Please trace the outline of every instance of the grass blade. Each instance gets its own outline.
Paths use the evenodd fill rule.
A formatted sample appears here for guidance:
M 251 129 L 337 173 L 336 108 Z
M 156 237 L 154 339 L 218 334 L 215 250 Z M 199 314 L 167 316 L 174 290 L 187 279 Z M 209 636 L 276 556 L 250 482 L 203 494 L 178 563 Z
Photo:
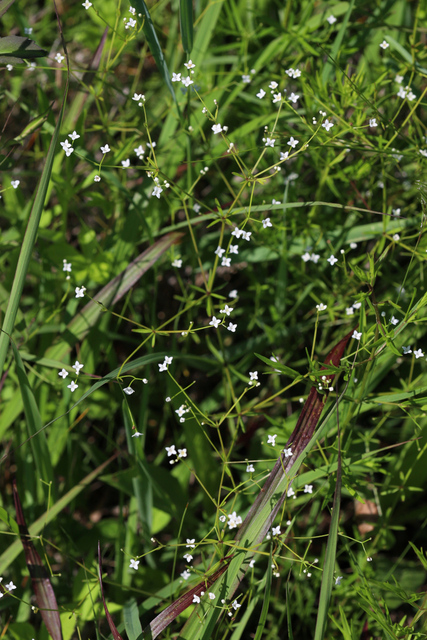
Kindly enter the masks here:
M 185 53 L 190 54 L 193 47 L 193 7 L 192 0 L 180 0 L 180 26 L 182 41 L 182 43 Z
M 17 522 L 19 527 L 20 535 L 25 554 L 27 566 L 30 574 L 38 608 L 48 631 L 53 640 L 63 640 L 61 625 L 56 598 L 49 577 L 40 557 L 31 540 L 25 520 L 16 485 L 16 481 L 13 484 L 13 493 L 15 505 Z
M 138 14 L 141 13 L 144 17 L 143 31 L 152 54 L 165 83 L 171 94 L 174 102 L 176 102 L 175 90 L 174 89 L 170 78 L 171 76 L 159 41 L 149 12 L 144 0 L 135 0 L 134 4 Z
M 51 465 L 49 451 L 45 435 L 42 431 L 42 422 L 39 410 L 35 399 L 21 358 L 18 349 L 12 340 L 12 349 L 15 357 L 16 367 L 26 419 L 27 427 L 34 460 L 39 477 L 47 483 L 51 483 L 52 489 L 54 488 L 54 479 L 53 470 Z
M 336 487 L 334 496 L 332 516 L 326 549 L 325 560 L 319 601 L 314 640 L 322 640 L 324 637 L 334 578 L 334 574 L 340 510 L 341 488 L 341 460 L 340 437 L 338 432 L 338 461 Z
M 9 339 L 12 335 L 18 309 L 32 253 L 34 246 L 48 188 L 61 125 L 65 107 L 65 102 L 68 92 L 69 80 L 68 74 L 60 112 L 48 151 L 44 168 L 39 182 L 23 240 L 18 262 L 0 335 L 0 378 L 2 374 L 7 354 Z

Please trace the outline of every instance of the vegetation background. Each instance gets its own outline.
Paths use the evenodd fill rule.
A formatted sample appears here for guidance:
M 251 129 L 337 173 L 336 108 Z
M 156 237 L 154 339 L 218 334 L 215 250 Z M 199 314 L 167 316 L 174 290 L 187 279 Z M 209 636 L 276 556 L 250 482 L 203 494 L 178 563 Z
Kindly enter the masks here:
M 16 41 L 0 39 L 1 102 L 0 301 L 0 436 L 3 444 L 0 512 L 1 638 L 45 640 L 49 635 L 40 611 L 48 601 L 33 593 L 12 496 L 15 479 L 31 539 L 51 580 L 64 638 L 118 638 L 105 616 L 98 576 L 98 540 L 103 558 L 103 583 L 109 611 L 121 635 L 134 640 L 166 606 L 178 601 L 174 614 L 160 618 L 163 638 L 425 638 L 426 574 L 426 303 L 424 268 L 426 257 L 426 3 L 395 0 L 345 2 L 252 0 L 128 2 L 108 0 L 79 3 L 2 0 L 2 35 L 23 36 L 34 43 L 17 59 Z M 302 408 L 324 407 L 320 420 L 312 418 L 308 451 L 282 473 L 287 451 L 297 459 L 293 432 Z M 273 468 L 284 483 L 259 513 L 255 502 Z M 321 370 L 327 354 L 349 333 L 344 357 Z M 179 596 L 201 584 L 207 587 L 201 603 L 191 597 L 186 607 Z M 239 577 L 231 581 L 227 558 L 243 553 Z M 248 525 L 263 533 L 262 542 L 242 536 Z M 226 573 L 212 586 L 204 580 L 218 569 Z

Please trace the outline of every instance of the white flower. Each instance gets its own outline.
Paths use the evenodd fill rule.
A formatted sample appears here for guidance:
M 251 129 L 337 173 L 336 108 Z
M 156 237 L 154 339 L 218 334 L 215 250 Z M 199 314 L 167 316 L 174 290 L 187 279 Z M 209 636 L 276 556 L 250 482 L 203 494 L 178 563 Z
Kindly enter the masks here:
M 131 395 L 136 391 L 130 387 L 127 387 L 123 389 L 124 393 L 127 395 Z
M 383 50 L 387 49 L 390 45 L 389 44 L 386 40 L 382 40 L 384 41 L 380 44 L 380 46 Z
M 338 576 L 335 580 L 335 585 L 338 586 L 341 584 L 342 576 Z
M 78 298 L 83 298 L 86 290 L 86 287 L 82 286 L 81 288 L 77 287 L 75 289 L 75 297 Z
M 68 372 L 63 368 L 62 370 L 58 372 L 58 375 L 64 379 L 68 376 Z
M 316 309 L 320 312 L 325 310 L 327 309 L 327 305 L 326 305 L 322 303 L 321 303 L 317 305 L 316 304 Z
M 208 593 L 209 599 L 214 600 L 216 596 L 215 595 L 213 592 L 210 592 Z
M 285 456 L 285 458 L 291 457 L 293 455 L 292 452 L 291 448 L 287 448 L 289 449 L 284 449 L 283 452 Z
M 69 388 L 73 393 L 78 387 L 78 386 L 74 381 L 70 381 L 72 382 L 66 387 Z
M 346 315 L 354 315 L 354 310 L 352 306 L 347 308 L 346 309 Z
M 87 11 L 92 5 L 92 3 L 88 1 L 90 0 L 85 0 L 84 4 L 83 2 L 82 5 Z
M 242 238 L 247 241 L 250 241 L 251 236 L 252 232 L 246 232 L 242 230 Z
M 209 325 L 214 327 L 217 328 L 221 322 L 221 320 L 216 318 L 214 315 L 209 323 Z
M 369 126 L 372 127 L 376 127 L 378 126 L 377 122 L 375 118 L 373 118 L 369 120 Z
M 81 369 L 85 366 L 84 365 L 80 363 L 76 360 L 75 364 L 72 367 L 75 371 L 77 375 L 79 374 L 80 370 Z
M 190 572 L 191 571 L 185 570 L 180 574 L 184 580 L 188 580 L 191 574 Z
M 249 372 L 250 380 L 250 382 L 251 384 L 257 382 L 258 380 L 258 372 L 256 371 L 252 372 Z
M 131 558 L 129 568 L 131 568 L 137 570 L 140 562 L 141 561 L 132 559 Z
M 74 149 L 71 145 L 68 140 L 63 141 L 65 142 L 60 142 L 60 144 L 62 147 L 67 157 L 71 155 L 73 153 Z
M 212 131 L 216 134 L 220 133 L 223 129 L 221 125 L 219 123 L 212 126 Z
M 220 313 L 224 313 L 228 316 L 230 315 L 233 310 L 234 309 L 230 307 L 226 304 L 225 303 L 224 309 L 220 309 Z
M 335 125 L 327 119 L 326 119 L 324 123 L 320 126 L 324 127 L 327 132 Z
M 139 159 L 141 159 L 145 152 L 144 147 L 143 149 L 142 145 L 139 145 L 139 147 L 135 148 L 134 151 L 135 152 Z
M 231 606 L 237 611 L 241 606 L 242 605 L 238 603 L 237 600 L 234 600 Z
M 313 486 L 312 485 L 308 485 L 306 484 L 304 488 L 304 493 L 308 493 L 312 494 L 313 488 Z
M 238 291 L 236 290 L 231 290 L 229 294 L 229 298 L 235 299 L 238 295 Z
M 265 145 L 266 147 L 271 146 L 269 147 L 274 147 L 275 139 L 271 139 L 267 137 L 265 141 Z
M 278 94 L 273 94 L 273 104 L 281 101 L 282 98 L 281 93 L 276 93 Z
M 275 441 L 277 437 L 277 434 L 273 434 L 275 435 L 268 435 L 268 437 L 267 444 L 271 444 L 271 445 L 275 446 Z
M 266 94 L 266 93 L 263 89 L 259 89 L 261 90 L 255 95 L 260 99 L 262 99 Z
M 227 330 L 232 331 L 230 332 L 235 332 L 237 327 L 237 324 L 233 324 L 230 322 L 227 328 Z
M 221 266 L 226 267 L 230 267 L 231 263 L 231 258 L 229 258 L 223 257 L 222 259 Z
M 281 535 L 280 525 L 272 528 L 272 534 L 273 536 L 277 536 Z
M 253 473 L 255 470 L 253 465 L 252 464 L 248 464 L 246 468 L 246 472 L 249 473 Z
M 183 458 L 187 457 L 187 449 L 185 448 L 183 449 L 178 449 L 178 458 Z
M 331 15 L 327 18 L 328 23 L 331 25 L 333 25 L 337 20 L 337 18 L 335 16 Z
M 242 523 L 242 519 L 241 516 L 237 516 L 235 510 L 232 514 L 228 514 L 228 525 L 230 530 L 236 528 Z
M 354 330 L 353 335 L 352 333 L 352 338 L 356 340 L 360 340 L 361 336 L 362 336 L 362 332 L 357 332 L 357 330 Z
M 108 144 L 105 145 L 100 147 L 101 152 L 104 154 L 105 154 L 111 151 L 111 150 Z
M 94 180 L 96 182 L 100 182 L 101 179 L 99 175 L 95 175 Z
M 274 81 L 271 81 L 269 85 L 269 87 L 271 90 L 275 90 L 278 86 L 278 83 Z
M 180 82 L 181 80 L 181 73 L 173 73 L 172 76 L 172 82 Z
M 299 142 L 299 141 L 295 139 L 291 136 L 290 140 L 287 143 L 287 145 L 291 146 L 292 149 L 296 147 Z
M 250 75 L 242 75 L 242 82 L 247 84 L 251 82 L 251 78 Z
M 273 226 L 269 217 L 268 217 L 262 221 L 262 225 L 264 229 L 268 227 L 272 227 Z
M 188 76 L 184 78 L 183 77 L 181 81 L 184 86 L 187 87 L 194 83 L 190 76 Z
M 195 539 L 186 539 L 187 545 L 186 543 L 186 548 L 195 548 Z
M 125 29 L 134 28 L 136 25 L 136 20 L 132 18 L 129 18 L 128 22 L 125 25 Z
M 186 559 L 189 564 L 192 561 L 193 557 L 191 554 L 187 553 L 183 555 L 184 559 Z
M 160 196 L 163 191 L 163 188 L 160 186 L 158 185 L 154 187 L 151 195 L 154 196 L 156 196 L 159 200 L 160 198 Z
M 337 261 L 338 263 L 338 259 L 335 256 L 331 255 L 327 260 L 330 264 L 332 267 Z
M 396 234 L 393 235 L 393 240 L 396 242 L 400 240 L 400 235 L 396 233 Z
M 299 97 L 299 95 L 292 92 L 290 96 L 289 95 L 289 99 L 292 103 L 296 103 L 298 101 Z
M 408 354 L 412 353 L 412 350 L 410 346 L 402 346 L 403 354 Z
M 184 66 L 189 70 L 194 69 L 196 65 L 193 63 L 191 59 L 186 63 L 184 63 Z
M 71 272 L 72 268 L 72 263 L 68 263 L 65 258 L 64 260 L 63 258 L 63 271 L 66 272 Z
M 123 168 L 126 169 L 124 168 L 129 168 L 130 164 L 130 159 L 125 159 L 127 160 L 122 160 L 121 163 Z
M 192 602 L 197 604 L 200 603 L 200 597 L 194 594 L 193 597 L 193 598 Z
M 135 437 L 139 437 L 143 435 L 143 433 L 136 431 L 133 435 L 132 433 L 132 438 Z
M 421 348 L 419 349 L 414 351 L 414 355 L 416 359 L 421 358 L 419 357 L 424 357 L 424 354 Z
M 304 262 L 306 262 L 310 261 L 310 253 L 306 252 L 307 253 L 304 253 L 301 257 Z
M 391 324 L 396 325 L 399 323 L 399 320 L 393 316 L 392 317 L 390 320 Z
M 55 60 L 60 64 L 66 58 L 62 54 L 58 52 L 55 56 Z
M 172 456 L 173 455 L 177 455 L 177 454 L 176 450 L 175 445 L 173 445 L 169 447 L 165 447 L 165 449 L 167 452 L 168 457 Z
M 177 268 L 181 268 L 182 266 L 182 259 L 176 259 L 172 262 L 172 266 Z

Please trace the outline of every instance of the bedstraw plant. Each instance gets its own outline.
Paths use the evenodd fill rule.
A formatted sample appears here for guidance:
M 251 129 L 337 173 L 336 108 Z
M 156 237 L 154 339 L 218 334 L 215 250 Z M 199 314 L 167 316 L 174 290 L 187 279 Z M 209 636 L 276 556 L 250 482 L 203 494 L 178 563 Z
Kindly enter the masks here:
M 243 0 L 154 2 L 109 0 L 73 4 L 4 0 L 0 4 L 3 33 L 0 42 L 1 101 L 0 300 L 0 432 L 2 444 L 0 524 L 0 636 L 17 640 L 184 638 L 263 638 L 427 638 L 425 617 L 426 549 L 424 489 L 426 478 L 426 295 L 424 281 L 427 184 L 425 3 L 400 0 L 365 2 L 247 2 Z

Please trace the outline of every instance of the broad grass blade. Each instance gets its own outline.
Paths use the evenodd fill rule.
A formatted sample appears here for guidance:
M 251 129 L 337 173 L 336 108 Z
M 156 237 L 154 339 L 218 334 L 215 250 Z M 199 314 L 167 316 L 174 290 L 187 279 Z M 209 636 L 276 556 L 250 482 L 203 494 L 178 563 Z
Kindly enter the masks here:
M 126 632 L 128 636 L 129 640 L 142 640 L 143 636 L 143 632 L 141 624 L 139 618 L 138 608 L 136 600 L 133 598 L 124 605 L 123 614 Z
M 100 543 L 98 540 L 98 563 L 99 579 L 102 597 L 104 609 L 109 626 L 114 639 L 115 640 L 123 640 L 122 636 L 120 635 L 108 610 L 105 599 L 102 578 L 102 563 Z
M 13 493 L 15 505 L 17 522 L 19 527 L 20 535 L 25 554 L 27 566 L 30 574 L 38 608 L 48 631 L 53 640 L 63 640 L 59 613 L 56 598 L 49 577 L 40 557 L 33 544 L 26 524 L 15 481 L 13 484 Z
M 186 53 L 190 54 L 193 47 L 193 5 L 192 0 L 180 0 L 180 26 L 182 41 L 183 48 Z

